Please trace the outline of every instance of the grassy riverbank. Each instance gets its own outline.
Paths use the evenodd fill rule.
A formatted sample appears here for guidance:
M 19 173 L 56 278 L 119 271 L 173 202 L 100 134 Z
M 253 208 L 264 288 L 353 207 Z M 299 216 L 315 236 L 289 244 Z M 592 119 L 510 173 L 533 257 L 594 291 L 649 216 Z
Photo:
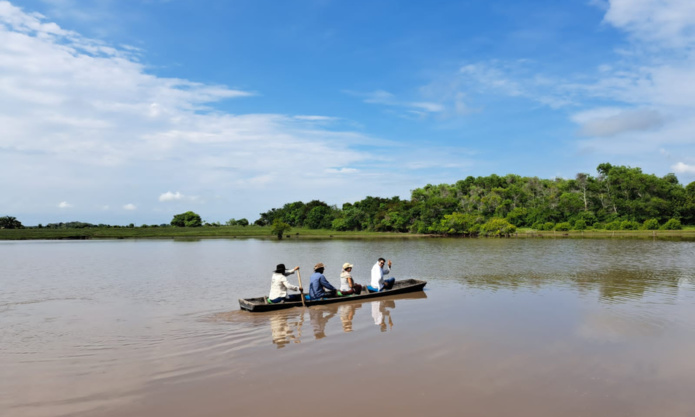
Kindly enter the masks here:
M 250 237 L 276 239 L 270 232 L 270 227 L 256 226 L 221 226 L 219 227 L 164 227 L 130 228 L 124 227 L 116 228 L 42 229 L 35 228 L 15 229 L 0 229 L 0 240 L 40 240 L 63 239 L 127 239 L 150 238 L 188 238 L 192 239 L 201 238 L 246 238 Z M 339 237 L 343 238 L 382 237 L 413 237 L 418 235 L 406 233 L 354 232 L 341 232 L 335 231 L 298 228 L 294 228 L 285 235 L 285 239 Z
M 35 228 L 17 229 L 0 229 L 0 240 L 43 240 L 66 239 L 150 239 L 154 238 L 173 239 L 228 238 L 253 238 L 276 239 L 270 232 L 270 227 L 254 226 L 222 226 L 220 227 L 193 227 L 189 228 L 181 227 L 90 228 L 60 229 Z M 524 238 L 544 237 L 559 238 L 680 238 L 695 239 L 695 227 L 690 226 L 680 230 L 625 230 L 541 231 L 525 228 L 520 229 L 511 237 Z M 396 237 L 406 238 L 423 237 L 439 237 L 435 235 L 421 235 L 407 233 L 377 232 L 360 231 L 356 232 L 345 232 L 317 229 L 295 228 L 285 235 L 285 239 L 334 238 L 370 238 L 377 237 L 381 238 Z
M 572 231 L 539 231 L 527 228 L 521 228 L 517 230 L 516 237 L 525 237 L 529 238 L 540 237 L 553 237 L 560 238 L 564 237 L 575 238 L 678 238 L 695 239 L 695 227 L 689 226 L 679 230 L 594 230 Z

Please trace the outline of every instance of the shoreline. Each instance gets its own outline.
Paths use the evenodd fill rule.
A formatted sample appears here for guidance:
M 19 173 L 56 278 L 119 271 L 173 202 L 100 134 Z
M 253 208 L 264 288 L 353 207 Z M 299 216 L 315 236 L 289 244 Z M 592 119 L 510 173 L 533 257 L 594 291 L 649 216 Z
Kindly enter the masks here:
M 250 226 L 245 227 L 235 226 L 225 227 L 168 228 L 95 228 L 73 229 L 0 229 L 0 241 L 29 240 L 84 240 L 135 239 L 227 239 L 248 238 L 277 240 L 277 236 L 270 234 L 270 227 Z M 695 239 L 695 229 L 675 230 L 624 230 L 540 231 L 523 229 L 509 236 L 509 238 L 608 238 Z M 327 239 L 362 239 L 385 238 L 471 238 L 465 236 L 384 232 L 344 232 L 316 229 L 294 229 L 284 236 L 282 240 Z

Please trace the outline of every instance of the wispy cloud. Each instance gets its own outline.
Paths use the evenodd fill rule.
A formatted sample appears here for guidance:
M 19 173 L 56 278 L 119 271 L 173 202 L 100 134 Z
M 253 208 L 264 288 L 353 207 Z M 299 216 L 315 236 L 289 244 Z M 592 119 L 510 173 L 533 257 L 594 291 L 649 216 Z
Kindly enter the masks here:
M 59 208 L 64 209 L 73 207 L 74 206 L 66 201 L 63 201 L 58 204 L 58 206 Z
M 378 90 L 370 92 L 358 92 L 347 90 L 343 93 L 362 98 L 363 102 L 371 104 L 377 104 L 397 108 L 405 108 L 409 114 L 414 114 L 423 117 L 434 114 L 441 114 L 446 110 L 443 104 L 435 102 L 412 101 L 400 100 L 392 93 L 382 90 Z
M 135 205 L 122 205 L 121 201 L 152 201 L 154 195 L 165 201 L 184 201 L 191 196 L 172 191 L 162 194 L 162 190 L 189 189 L 190 195 L 209 196 L 208 207 L 215 201 L 218 212 L 248 206 L 268 208 L 279 201 L 314 198 L 319 193 L 327 200 L 343 200 L 348 188 L 356 195 L 391 193 L 408 193 L 413 180 L 396 172 L 409 161 L 405 159 L 387 173 L 372 163 L 381 157 L 374 150 L 393 143 L 358 132 L 341 130 L 330 124 L 341 118 L 317 114 L 301 115 L 271 114 L 229 114 L 215 108 L 223 100 L 253 98 L 256 92 L 176 78 L 159 77 L 138 61 L 141 52 L 135 48 L 115 47 L 62 28 L 39 14 L 28 13 L 6 1 L 0 0 L 0 123 L 4 132 L 0 137 L 0 149 L 11 150 L 13 158 L 3 158 L 0 169 L 17 177 L 17 189 L 32 187 L 31 205 L 53 205 L 58 191 L 72 194 L 76 208 L 110 206 L 133 210 Z M 429 114 L 440 113 L 442 108 L 438 103 L 420 100 L 400 102 L 394 99 L 393 106 Z M 385 100 L 389 93 L 363 96 L 364 100 Z M 0 197 L 0 204 L 13 200 L 10 193 Z M 145 204 L 138 204 L 138 212 L 150 212 Z M 32 179 L 42 177 L 40 184 Z
M 507 60 L 497 59 L 467 63 L 459 67 L 457 72 L 444 75 L 422 88 L 430 97 L 449 98 L 454 94 L 459 94 L 466 98 L 466 109 L 474 108 L 487 112 L 495 112 L 496 106 L 479 106 L 481 102 L 503 99 L 527 100 L 539 106 L 567 113 L 570 120 L 580 127 L 576 143 L 578 152 L 606 155 L 613 158 L 623 156 L 633 159 L 638 156 L 644 160 L 660 154 L 660 149 L 676 148 L 691 151 L 695 145 L 695 2 L 684 0 L 609 0 L 604 2 L 592 2 L 605 10 L 604 24 L 613 26 L 627 34 L 629 42 L 616 52 L 613 58 L 592 69 L 574 72 L 564 69 L 555 73 L 547 63 L 530 59 Z M 660 162 L 654 160 L 649 169 L 654 169 L 656 164 L 661 164 L 663 170 L 670 169 L 671 162 L 664 157 Z M 692 178 L 692 172 L 677 164 L 679 174 Z
M 587 136 L 608 137 L 617 135 L 628 132 L 641 131 L 648 131 L 660 127 L 664 122 L 662 115 L 657 111 L 648 109 L 597 108 L 590 110 L 577 113 L 572 116 L 572 120 L 581 126 L 580 135 Z
M 620 29 L 624 30 L 638 41 L 656 43 L 662 46 L 677 48 L 690 47 L 695 46 L 695 3 L 689 0 L 609 0 L 607 4 L 607 11 L 604 18 L 605 22 Z
M 131 203 L 127 203 L 129 204 L 125 204 L 123 207 L 124 210 L 132 211 L 137 209 L 136 205 L 135 205 Z

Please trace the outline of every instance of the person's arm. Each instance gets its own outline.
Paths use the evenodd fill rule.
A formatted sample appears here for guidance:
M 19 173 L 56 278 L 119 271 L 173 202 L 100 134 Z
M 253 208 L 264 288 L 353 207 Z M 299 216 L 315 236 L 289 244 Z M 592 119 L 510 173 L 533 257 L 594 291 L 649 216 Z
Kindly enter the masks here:
M 352 290 L 354 287 L 354 282 L 351 276 L 352 275 L 348 275 L 347 280 L 348 285 Z
M 325 288 L 332 291 L 336 291 L 336 290 L 328 281 L 322 274 L 319 280 L 320 282 L 323 286 Z
M 285 288 L 290 290 L 297 291 L 299 290 L 299 287 L 291 284 L 289 282 L 284 276 L 282 281 Z

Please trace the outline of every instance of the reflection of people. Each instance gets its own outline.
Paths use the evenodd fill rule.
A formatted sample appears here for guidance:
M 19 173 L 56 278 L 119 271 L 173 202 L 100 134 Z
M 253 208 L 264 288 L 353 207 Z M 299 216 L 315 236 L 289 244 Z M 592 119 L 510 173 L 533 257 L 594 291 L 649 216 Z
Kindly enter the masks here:
M 298 266 L 287 272 L 284 264 L 278 264 L 271 278 L 271 287 L 268 299 L 269 303 L 279 303 L 285 301 L 300 301 L 300 295 L 298 294 L 287 296 L 287 290 L 290 290 L 303 292 L 302 288 L 293 285 L 289 283 L 286 277 L 292 274 L 300 268 Z
M 325 328 L 328 320 L 336 315 L 337 310 L 328 308 L 318 308 L 314 307 L 309 309 L 310 318 L 314 331 L 314 335 L 316 339 L 320 339 L 325 337 Z M 324 316 L 327 311 L 328 314 Z
M 395 308 L 395 302 L 392 300 L 380 300 L 382 301 L 372 302 L 372 316 L 376 325 L 380 326 L 380 330 L 384 333 L 387 329 L 386 318 L 388 318 L 388 322 L 389 328 L 393 328 L 393 323 L 391 317 L 390 312 L 387 307 L 391 308 Z
M 279 349 L 283 347 L 289 343 L 289 330 L 288 319 L 286 315 L 276 315 L 270 318 L 270 324 L 272 335 L 273 343 L 277 345 Z
M 284 312 L 279 312 L 270 317 L 270 328 L 271 328 L 273 344 L 276 344 L 278 348 L 282 348 L 293 340 L 297 343 L 299 343 L 299 339 L 301 335 L 301 322 L 294 321 L 292 322 L 289 321 L 291 314 Z M 293 335 L 295 327 L 297 330 L 297 335 Z M 296 319 L 296 316 L 292 317 Z
M 339 307 L 339 313 L 343 328 L 344 332 L 352 332 L 352 321 L 354 317 L 357 308 L 361 307 L 361 304 L 348 303 L 350 304 L 341 304 Z
M 341 284 L 340 287 L 340 292 L 343 295 L 349 295 L 354 294 L 359 295 L 362 290 L 362 285 L 354 283 L 351 273 L 353 265 L 349 263 L 345 263 L 342 268 L 340 279 Z
M 323 263 L 319 263 L 314 266 L 314 274 L 311 275 L 310 280 L 310 289 L 309 294 L 311 299 L 315 300 L 335 295 L 337 290 L 331 285 L 323 274 L 325 267 Z
M 370 292 L 377 292 L 392 288 L 395 282 L 395 278 L 384 279 L 384 275 L 389 274 L 392 263 L 390 259 L 388 262 L 388 266 L 385 266 L 386 260 L 383 258 L 379 258 L 377 262 L 373 267 L 371 271 L 371 283 L 368 287 Z

